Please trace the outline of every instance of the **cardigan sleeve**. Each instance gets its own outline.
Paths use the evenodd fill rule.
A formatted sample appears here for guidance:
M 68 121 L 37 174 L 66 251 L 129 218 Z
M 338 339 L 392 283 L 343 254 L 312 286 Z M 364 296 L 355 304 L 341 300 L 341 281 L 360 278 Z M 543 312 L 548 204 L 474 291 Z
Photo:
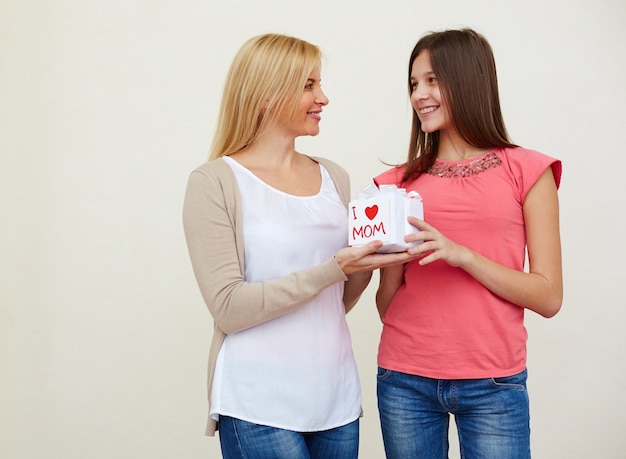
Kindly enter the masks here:
M 244 278 L 242 220 L 239 193 L 232 171 L 222 160 L 220 166 L 198 168 L 189 175 L 183 208 L 183 225 L 192 267 L 203 298 L 218 327 L 226 334 L 238 332 L 291 312 L 312 299 L 328 286 L 348 279 L 333 258 L 313 268 L 298 271 L 279 278 L 256 283 L 247 283 Z

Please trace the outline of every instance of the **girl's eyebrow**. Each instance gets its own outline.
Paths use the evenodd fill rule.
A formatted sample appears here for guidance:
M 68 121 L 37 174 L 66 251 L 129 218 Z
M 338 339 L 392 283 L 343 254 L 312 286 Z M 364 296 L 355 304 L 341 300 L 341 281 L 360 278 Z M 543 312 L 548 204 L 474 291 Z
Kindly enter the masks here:
M 421 74 L 422 78 L 423 77 L 435 75 L 435 72 L 433 71 L 428 71 Z M 418 79 L 419 79 L 419 76 L 417 76 L 417 77 L 412 75 L 411 74 L 410 81 L 414 81 Z

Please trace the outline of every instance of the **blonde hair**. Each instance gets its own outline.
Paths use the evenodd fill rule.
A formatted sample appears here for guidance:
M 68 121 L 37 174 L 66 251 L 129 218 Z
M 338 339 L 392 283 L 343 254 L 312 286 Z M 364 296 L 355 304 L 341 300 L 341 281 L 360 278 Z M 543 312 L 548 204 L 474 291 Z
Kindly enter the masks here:
M 227 74 L 215 135 L 212 144 L 209 159 L 214 159 L 240 151 L 251 145 L 279 116 L 291 116 L 296 108 L 310 73 L 321 62 L 321 52 L 318 47 L 300 39 L 278 34 L 264 34 L 252 38 L 245 42 L 236 55 Z

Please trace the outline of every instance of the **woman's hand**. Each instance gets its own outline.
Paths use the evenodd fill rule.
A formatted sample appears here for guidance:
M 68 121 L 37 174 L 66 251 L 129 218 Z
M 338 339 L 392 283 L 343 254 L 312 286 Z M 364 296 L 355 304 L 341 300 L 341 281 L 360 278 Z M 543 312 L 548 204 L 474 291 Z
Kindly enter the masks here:
M 362 272 L 370 272 L 376 269 L 399 264 L 405 263 L 420 256 L 419 254 L 414 254 L 407 252 L 394 253 L 384 254 L 375 252 L 384 244 L 380 241 L 373 241 L 361 247 L 350 247 L 344 248 L 338 251 L 335 256 L 335 260 L 346 275 Z

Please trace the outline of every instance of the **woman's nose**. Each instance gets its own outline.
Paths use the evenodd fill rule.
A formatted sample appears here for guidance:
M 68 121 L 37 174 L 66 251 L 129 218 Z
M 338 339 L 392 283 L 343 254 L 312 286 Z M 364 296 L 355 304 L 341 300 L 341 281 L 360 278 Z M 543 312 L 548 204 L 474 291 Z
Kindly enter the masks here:
M 322 106 L 328 105 L 329 101 L 329 100 L 320 87 L 316 96 L 316 102 L 321 105 L 324 105 Z

